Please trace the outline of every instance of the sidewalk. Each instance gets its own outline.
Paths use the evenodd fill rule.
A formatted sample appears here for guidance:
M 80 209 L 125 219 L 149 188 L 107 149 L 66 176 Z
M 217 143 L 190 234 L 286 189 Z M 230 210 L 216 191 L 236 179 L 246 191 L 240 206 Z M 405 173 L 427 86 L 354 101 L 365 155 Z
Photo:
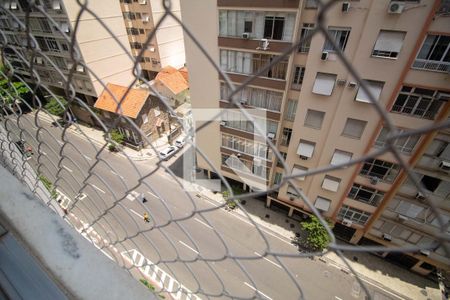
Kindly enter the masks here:
M 86 137 L 95 144 L 101 147 L 105 145 L 107 142 L 104 137 L 105 132 L 101 130 L 77 123 L 72 125 L 68 128 L 68 132 L 70 132 L 79 136 L 86 139 Z M 147 147 L 139 151 L 130 148 L 125 145 L 117 155 L 126 155 L 131 159 L 136 161 L 147 160 L 151 159 L 157 156 L 156 152 L 149 144 Z M 167 147 L 170 146 L 166 135 L 161 136 L 158 140 L 152 141 L 152 145 L 155 147 L 158 152 Z M 54 121 L 51 117 L 43 113 L 39 114 L 40 120 L 50 123 Z M 60 118 L 52 116 L 56 119 L 55 120 Z
M 395 265 L 381 258 L 369 253 L 355 252 L 346 251 L 344 255 L 348 263 L 362 280 L 385 290 L 387 294 L 392 293 L 392 294 L 401 295 L 406 299 L 441 299 L 439 287 L 436 283 L 426 278 Z M 265 203 L 260 200 L 247 198 L 244 207 L 255 223 L 271 230 L 290 241 L 300 229 L 299 221 L 289 218 L 283 213 L 265 207 Z M 333 252 L 328 252 L 321 257 L 314 257 L 315 260 L 329 265 L 335 267 L 352 276 L 353 274 L 339 256 Z M 200 194 L 205 197 L 221 203 L 224 201 L 220 193 L 215 194 L 205 188 L 199 187 Z M 238 208 L 231 213 L 236 213 L 246 218 L 245 212 Z M 398 299 L 392 295 L 393 299 Z

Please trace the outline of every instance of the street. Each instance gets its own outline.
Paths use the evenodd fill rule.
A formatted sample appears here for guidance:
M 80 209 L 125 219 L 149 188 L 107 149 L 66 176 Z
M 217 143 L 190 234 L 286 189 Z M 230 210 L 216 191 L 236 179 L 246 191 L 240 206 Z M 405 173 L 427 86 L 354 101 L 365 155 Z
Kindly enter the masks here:
M 22 134 L 22 138 L 33 147 L 34 154 L 28 162 L 34 170 L 48 178 L 65 197 L 64 204 L 69 210 L 68 218 L 72 224 L 90 238 L 92 242 L 117 263 L 127 269 L 138 279 L 146 277 L 173 293 L 172 297 L 179 300 L 189 296 L 195 299 L 218 298 L 302 299 L 365 299 L 365 292 L 357 283 L 355 277 L 315 260 L 299 257 L 297 249 L 290 241 L 263 227 L 257 229 L 252 221 L 218 207 L 220 204 L 185 190 L 179 178 L 175 179 L 157 165 L 158 157 L 144 161 L 133 161 L 120 154 L 110 152 L 104 147 L 82 136 L 67 130 L 64 135 L 60 128 L 53 127 L 45 120 L 39 120 L 41 129 L 34 127 L 33 115 L 24 115 L 19 118 L 18 126 L 9 121 L 7 130 L 14 133 L 9 138 L 14 142 Z M 372 286 L 367 284 L 372 297 L 379 299 L 403 299 Z M 181 157 L 178 153 L 163 165 L 168 166 Z M 150 223 L 144 222 L 143 215 L 146 211 L 150 217 Z M 148 201 L 144 204 L 139 199 L 142 192 Z

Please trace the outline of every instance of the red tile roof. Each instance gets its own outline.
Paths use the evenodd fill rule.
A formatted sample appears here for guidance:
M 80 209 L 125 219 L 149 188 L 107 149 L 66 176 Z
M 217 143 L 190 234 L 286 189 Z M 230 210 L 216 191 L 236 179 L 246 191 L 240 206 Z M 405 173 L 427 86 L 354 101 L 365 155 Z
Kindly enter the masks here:
M 106 88 L 98 98 L 94 106 L 96 108 L 111 112 L 118 114 L 122 114 L 129 117 L 136 119 L 150 94 L 149 90 L 141 89 L 131 89 L 123 100 L 120 105 L 121 111 L 117 105 L 121 100 L 128 88 L 128 87 L 121 86 L 109 83 L 108 83 Z M 114 99 L 112 95 L 114 95 L 116 99 Z
M 186 67 L 183 67 L 178 70 L 184 78 L 188 84 L 189 81 L 189 78 L 188 71 Z
M 168 67 L 163 68 L 157 75 L 155 79 L 156 80 L 160 82 L 167 87 L 170 91 L 176 95 L 185 90 L 189 88 L 188 84 L 185 78 L 182 74 L 181 72 L 170 66 L 166 66 Z

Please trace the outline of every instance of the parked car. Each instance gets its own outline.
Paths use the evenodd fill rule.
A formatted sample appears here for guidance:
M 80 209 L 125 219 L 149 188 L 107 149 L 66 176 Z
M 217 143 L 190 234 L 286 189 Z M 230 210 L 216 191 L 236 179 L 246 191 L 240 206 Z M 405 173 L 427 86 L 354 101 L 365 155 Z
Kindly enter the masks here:
M 31 146 L 27 144 L 24 140 L 19 140 L 15 142 L 15 146 L 16 145 L 18 149 L 25 158 L 28 159 L 34 154 Z
M 175 146 L 179 149 L 183 148 L 183 146 L 184 146 L 186 142 L 184 138 L 179 138 L 181 139 L 177 139 L 175 142 Z
M 175 146 L 170 146 L 164 149 L 165 150 L 160 151 L 159 155 L 160 159 L 165 160 L 167 160 L 176 153 L 177 149 Z

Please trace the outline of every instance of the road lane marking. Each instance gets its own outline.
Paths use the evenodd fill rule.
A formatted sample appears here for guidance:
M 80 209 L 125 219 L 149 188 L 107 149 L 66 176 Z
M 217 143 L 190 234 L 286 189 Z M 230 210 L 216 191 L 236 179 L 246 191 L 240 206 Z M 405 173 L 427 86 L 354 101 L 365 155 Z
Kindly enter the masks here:
M 197 254 L 199 254 L 199 252 L 191 247 L 180 240 L 179 239 L 179 243 L 180 243 L 189 249 Z
M 45 156 L 49 155 L 45 152 L 43 151 L 42 151 L 40 152 Z
M 89 157 L 90 156 L 84 155 L 83 155 L 87 160 L 91 161 L 93 159 Z
M 121 175 L 120 175 L 114 171 L 112 170 L 110 170 L 111 173 L 121 178 L 122 179 L 123 179 L 125 178 Z
M 272 298 L 271 298 L 262 292 L 258 290 L 254 287 L 246 282 L 243 283 L 248 286 L 248 287 L 252 289 L 261 295 L 270 300 L 272 300 Z
M 143 218 L 143 216 L 132 209 L 130 208 L 129 210 L 133 213 L 141 218 Z
M 256 252 L 253 253 L 259 256 L 265 260 L 281 269 L 282 269 L 282 266 L 277 263 L 276 263 L 269 259 L 265 257 L 264 257 L 260 254 Z
M 147 191 L 147 193 L 148 193 L 153 196 L 153 197 L 158 198 L 158 196 L 152 192 L 151 191 Z
M 215 229 L 209 225 L 201 220 L 195 217 L 194 219 L 198 222 L 207 227 L 211 229 Z
M 63 168 L 72 173 L 73 171 L 69 168 L 63 165 L 62 168 Z
M 106 192 L 100 188 L 93 184 L 91 184 L 92 187 L 105 194 L 106 194 Z
M 57 144 L 64 145 L 64 143 L 60 141 L 56 141 L 59 143 Z
M 384 288 L 380 285 L 376 285 L 373 283 L 369 281 L 364 279 L 365 278 L 360 278 L 360 280 L 365 282 L 381 290 L 386 293 L 391 295 L 397 298 L 398 299 L 404 300 L 405 298 L 392 292 Z

